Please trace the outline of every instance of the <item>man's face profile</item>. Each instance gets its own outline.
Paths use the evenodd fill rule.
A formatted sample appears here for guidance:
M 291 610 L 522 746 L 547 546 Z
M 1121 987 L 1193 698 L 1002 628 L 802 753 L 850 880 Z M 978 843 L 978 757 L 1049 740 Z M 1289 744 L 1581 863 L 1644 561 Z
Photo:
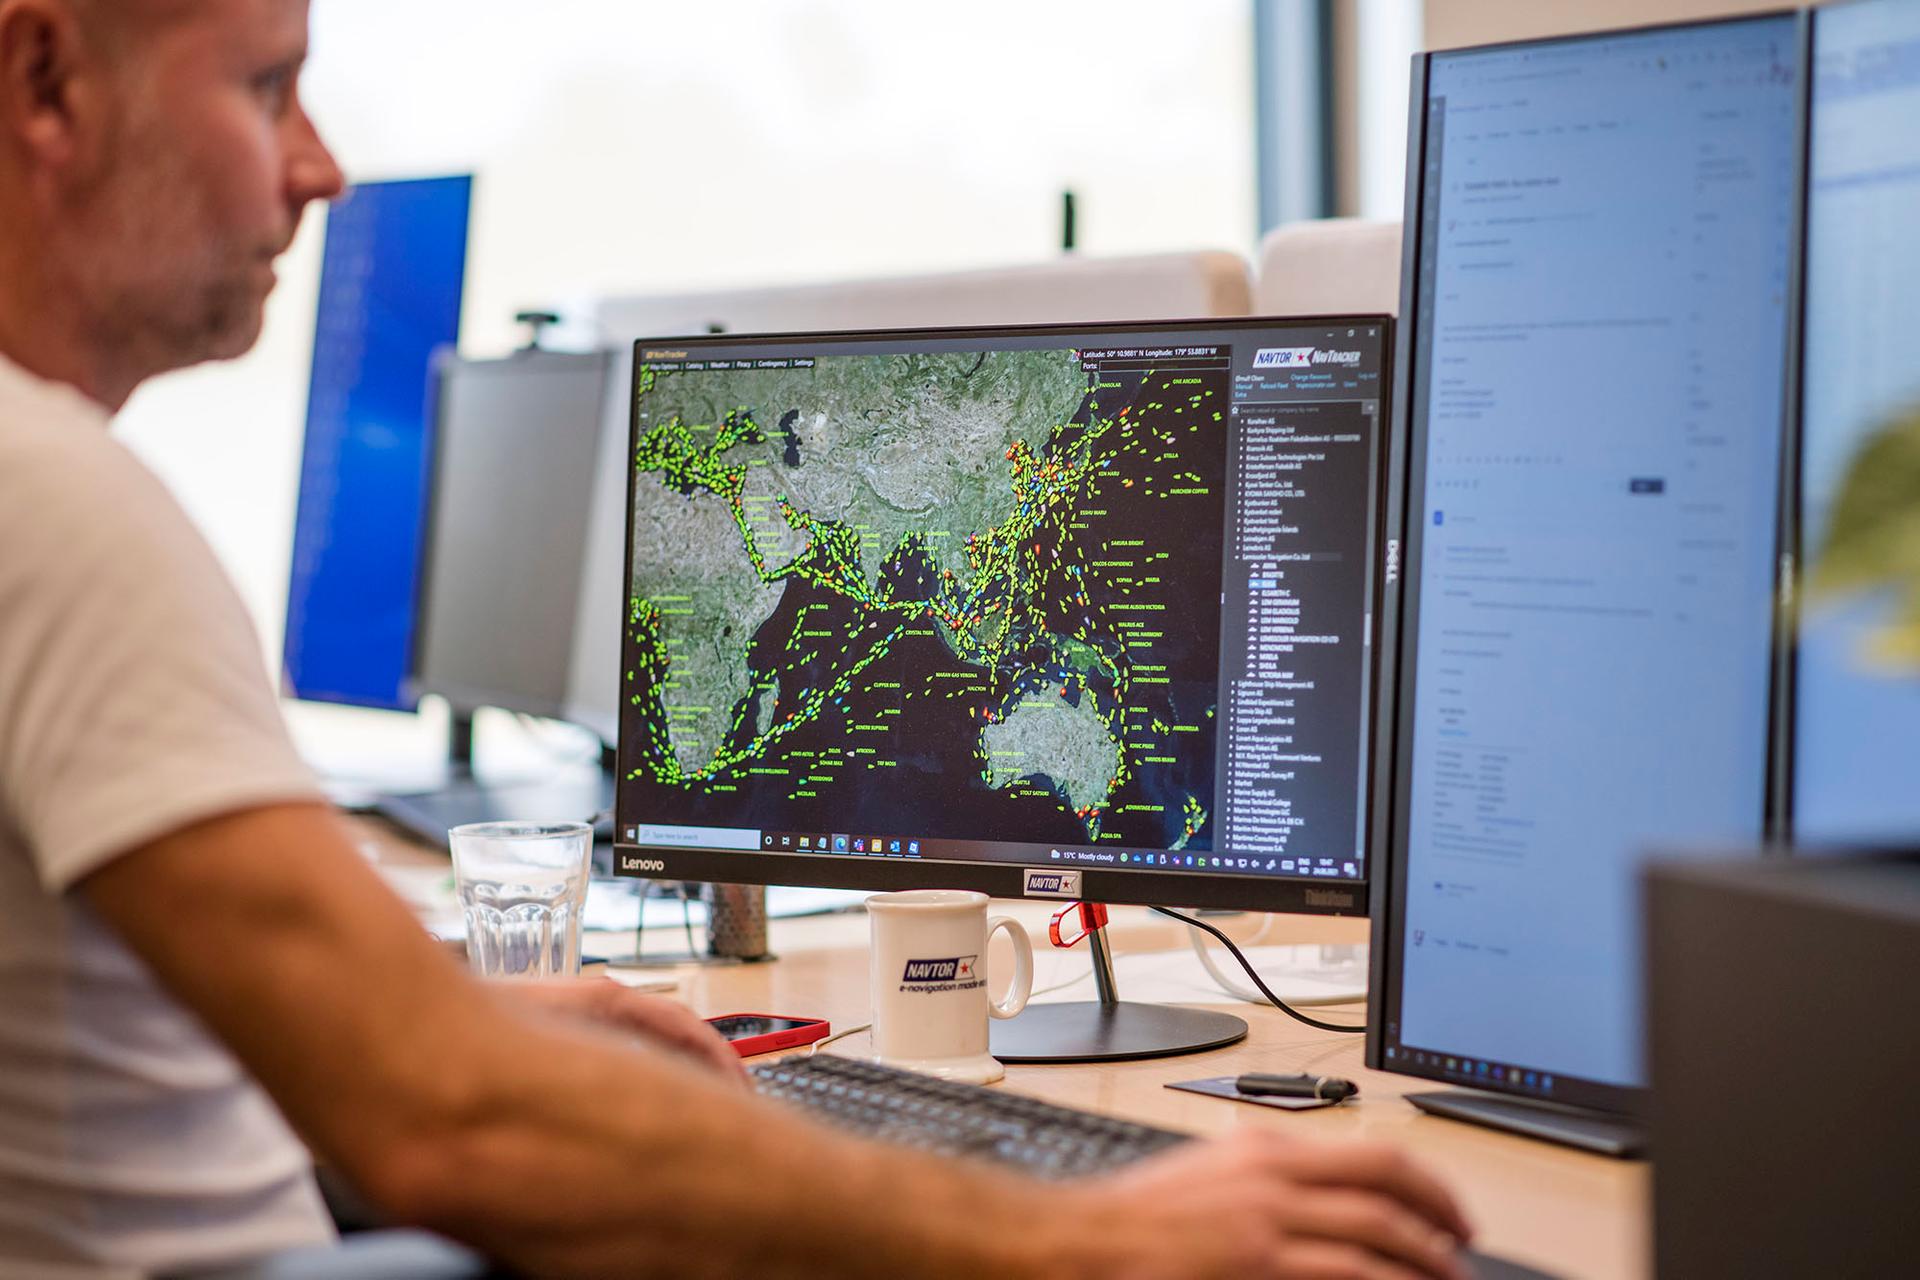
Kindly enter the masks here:
M 76 57 L 91 67 L 96 100 L 82 108 L 94 134 L 78 142 L 56 234 L 63 238 L 73 280 L 103 335 L 140 355 L 140 364 L 154 371 L 244 353 L 260 334 L 265 299 L 274 284 L 273 260 L 287 248 L 306 204 L 338 193 L 341 176 L 299 103 L 298 77 L 306 49 L 307 0 L 37 0 L 67 6 L 79 21 L 83 48 Z

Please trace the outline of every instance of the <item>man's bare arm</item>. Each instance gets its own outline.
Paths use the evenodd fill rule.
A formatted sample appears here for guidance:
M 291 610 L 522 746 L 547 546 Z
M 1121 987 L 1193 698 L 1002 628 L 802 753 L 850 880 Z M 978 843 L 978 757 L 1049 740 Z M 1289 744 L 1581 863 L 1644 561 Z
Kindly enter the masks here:
M 91 876 L 82 887 L 96 909 L 241 1059 L 311 1144 L 395 1216 L 460 1237 L 538 1274 L 780 1275 L 1031 1274 L 1057 1256 L 1031 1212 L 1030 1186 L 853 1142 L 785 1114 L 679 1057 L 550 1014 L 473 980 L 426 935 L 354 849 L 338 818 L 319 806 L 280 806 L 214 819 L 124 856 Z
M 537 1275 L 1046 1277 L 1050 1280 L 1172 1280 L 1181 1277 L 1287 1280 L 1461 1280 L 1454 1251 L 1468 1229 L 1446 1191 L 1396 1153 L 1367 1145 L 1324 1149 L 1249 1130 L 1224 1143 L 1197 1143 L 1106 1181 L 1059 1187 L 856 1142 L 784 1112 L 681 1054 L 604 1031 L 472 979 L 428 937 L 353 848 L 336 816 L 319 806 L 278 806 L 208 821 L 121 857 L 82 884 L 93 906 L 240 1058 L 310 1142 L 395 1218 L 441 1231 Z

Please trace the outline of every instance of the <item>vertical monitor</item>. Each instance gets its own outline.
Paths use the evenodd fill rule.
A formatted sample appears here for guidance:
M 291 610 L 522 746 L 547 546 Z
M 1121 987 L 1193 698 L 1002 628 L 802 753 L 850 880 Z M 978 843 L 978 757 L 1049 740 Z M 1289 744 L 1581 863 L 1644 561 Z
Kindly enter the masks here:
M 615 869 L 629 874 L 847 887 L 964 886 L 999 894 L 1337 912 L 1364 911 L 1380 550 L 1388 321 L 1380 316 L 642 341 L 636 352 Z
M 1404 344 L 1411 361 L 1408 556 L 1390 907 L 1375 929 L 1376 1005 L 1370 1060 L 1390 1069 L 1522 1095 L 1603 1107 L 1625 1105 L 1642 1080 L 1635 872 L 1647 846 L 1760 839 L 1768 801 L 1772 634 L 1797 181 L 1799 21 L 1788 15 L 1433 54 L 1417 66 Z
M 472 179 L 462 176 L 356 185 L 328 213 L 285 622 L 283 667 L 285 691 L 296 698 L 388 709 L 411 709 L 409 674 L 430 459 L 429 386 L 432 355 L 458 340 Z
M 1809 844 L 1911 840 L 1920 828 L 1920 589 L 1920 329 L 1920 131 L 1920 6 L 1876 0 L 1820 8 L 1814 17 L 1800 470 L 1800 604 L 1796 654 L 1791 817 L 1793 838 Z

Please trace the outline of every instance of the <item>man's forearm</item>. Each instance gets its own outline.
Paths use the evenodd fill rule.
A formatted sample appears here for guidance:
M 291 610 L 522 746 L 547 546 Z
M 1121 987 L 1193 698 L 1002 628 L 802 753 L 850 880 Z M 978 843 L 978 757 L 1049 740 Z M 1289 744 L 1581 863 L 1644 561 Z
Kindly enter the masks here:
M 860 1144 L 810 1125 L 663 1051 L 552 1016 L 472 979 L 435 947 L 349 844 L 336 817 L 315 807 L 288 806 L 218 819 L 131 853 L 88 879 L 87 896 L 165 983 L 228 1044 L 312 1145 L 389 1212 L 483 1246 L 537 1274 L 779 1275 L 1019 1274 L 1054 1255 L 1047 1240 L 1017 1240 L 1023 1218 L 1047 1227 L 1049 1214 L 1027 1212 L 1039 1188 Z
M 540 1030 L 499 1058 L 468 1059 L 477 1094 L 445 1128 L 424 1133 L 392 1207 L 421 1224 L 473 1242 L 536 1274 L 935 1276 L 1058 1276 L 1069 1242 L 1059 1238 L 1043 1203 L 1060 1193 L 1026 1181 L 850 1141 L 657 1055 L 589 1037 Z

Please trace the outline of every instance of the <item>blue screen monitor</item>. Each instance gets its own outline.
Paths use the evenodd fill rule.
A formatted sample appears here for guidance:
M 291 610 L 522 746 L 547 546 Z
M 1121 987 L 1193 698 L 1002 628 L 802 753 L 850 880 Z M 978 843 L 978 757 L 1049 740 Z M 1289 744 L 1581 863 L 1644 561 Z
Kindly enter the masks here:
M 1920 5 L 1874 1 L 1816 10 L 1810 136 L 1802 421 L 1800 530 L 1803 577 L 1795 669 L 1792 835 L 1806 845 L 1911 839 L 1920 829 L 1920 653 L 1914 649 L 1920 561 L 1920 350 L 1914 343 L 1920 324 L 1920 131 Z
M 1802 22 L 1788 14 L 1433 54 L 1417 63 L 1401 361 L 1410 371 L 1407 549 L 1394 816 L 1386 889 L 1376 902 L 1370 1064 L 1534 1100 L 1625 1110 L 1642 1086 L 1636 875 L 1649 846 L 1761 840 L 1769 804 L 1774 610 L 1798 200 Z
M 415 705 L 404 688 L 410 665 L 430 463 L 430 369 L 433 353 L 458 340 L 472 180 L 470 176 L 359 184 L 331 208 L 328 216 L 286 613 L 283 663 L 285 691 L 301 699 L 405 711 Z

